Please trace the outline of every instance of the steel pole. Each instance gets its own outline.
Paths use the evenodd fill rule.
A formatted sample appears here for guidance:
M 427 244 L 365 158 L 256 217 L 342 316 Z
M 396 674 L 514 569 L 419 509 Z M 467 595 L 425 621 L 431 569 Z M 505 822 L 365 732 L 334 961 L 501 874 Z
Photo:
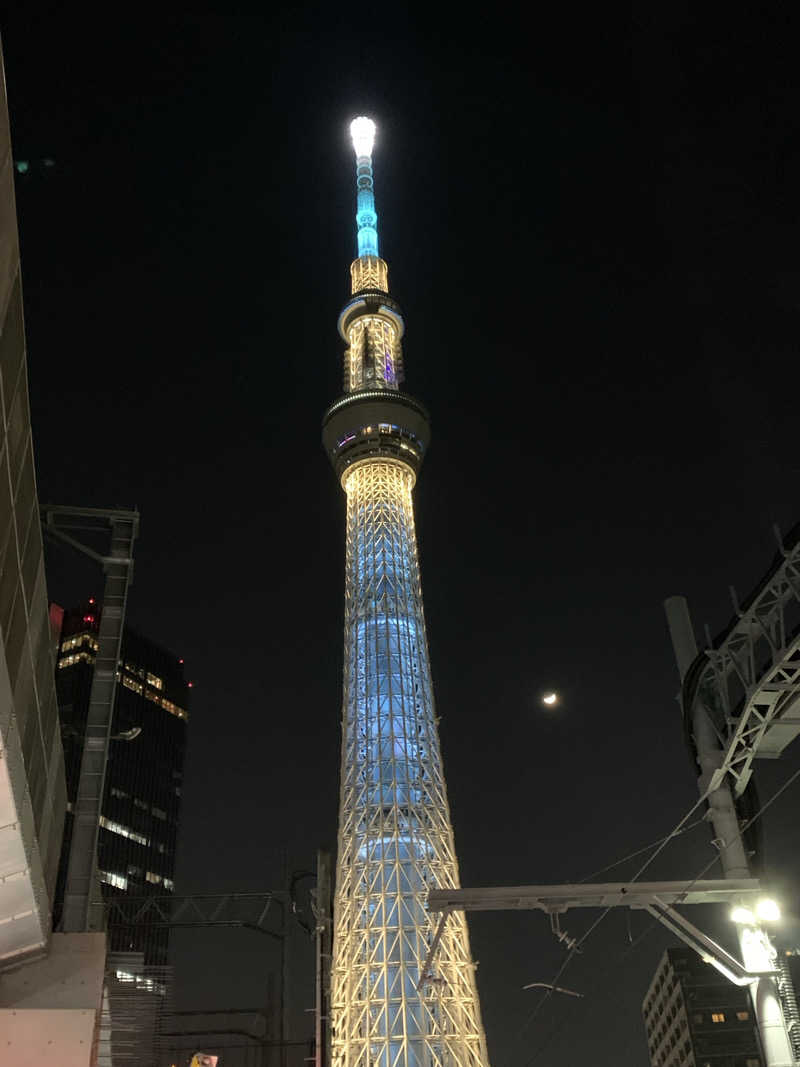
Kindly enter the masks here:
M 758 978 L 749 987 L 766 1067 L 794 1067 L 795 1062 L 775 980 L 771 978 Z M 725 879 L 750 878 L 749 862 L 743 842 L 733 796 L 726 777 L 719 787 L 708 795 L 709 813 Z M 705 794 L 713 774 L 722 764 L 724 753 L 706 708 L 698 696 L 689 712 L 700 772 L 698 786 L 701 796 Z M 698 652 L 687 601 L 683 596 L 667 598 L 664 605 L 681 683 Z M 743 962 L 748 970 L 770 970 L 776 967 L 776 953 L 766 932 L 757 925 L 736 925 Z

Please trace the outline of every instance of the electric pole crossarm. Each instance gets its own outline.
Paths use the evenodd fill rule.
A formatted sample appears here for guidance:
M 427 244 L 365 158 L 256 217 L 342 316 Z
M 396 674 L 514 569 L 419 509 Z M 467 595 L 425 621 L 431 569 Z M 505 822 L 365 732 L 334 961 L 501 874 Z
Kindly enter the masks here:
M 756 979 L 774 977 L 775 970 L 751 971 L 674 909 L 675 904 L 699 904 L 741 901 L 757 894 L 761 888 L 757 879 L 696 880 L 689 889 L 686 882 L 568 884 L 431 890 L 428 896 L 429 911 L 443 913 L 419 977 L 418 990 L 431 980 L 431 967 L 448 918 L 452 911 L 540 910 L 554 917 L 573 908 L 600 908 L 623 907 L 646 911 L 674 933 L 699 955 L 737 985 L 748 986 Z
M 733 896 L 749 897 L 760 892 L 760 885 L 757 879 L 696 880 L 689 889 L 686 882 L 614 883 L 547 885 L 431 890 L 428 896 L 428 906 L 431 911 L 451 911 L 540 910 L 546 913 L 559 913 L 578 907 L 604 907 L 625 906 L 644 908 L 653 903 L 672 905 L 679 903 L 691 904 L 729 902 Z

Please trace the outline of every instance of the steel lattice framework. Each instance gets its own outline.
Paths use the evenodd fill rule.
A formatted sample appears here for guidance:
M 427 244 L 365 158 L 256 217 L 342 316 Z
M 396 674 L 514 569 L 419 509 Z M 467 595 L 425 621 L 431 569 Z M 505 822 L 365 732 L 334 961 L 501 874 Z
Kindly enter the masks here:
M 334 1067 L 489 1067 L 465 919 L 455 914 L 443 936 L 432 972 L 422 973 L 436 927 L 426 902 L 430 888 L 458 888 L 459 878 L 434 708 L 411 495 L 428 437 L 427 415 L 419 403 L 398 390 L 397 375 L 385 373 L 389 365 L 401 365 L 402 320 L 397 306 L 382 289 L 357 290 L 340 318 L 340 333 L 351 344 L 345 357 L 347 395 L 330 408 L 323 423 L 323 441 L 347 496 L 344 695 L 340 814 L 335 902 L 331 1002 L 332 1056 Z M 358 175 L 369 173 L 371 193 L 371 158 L 358 156 Z

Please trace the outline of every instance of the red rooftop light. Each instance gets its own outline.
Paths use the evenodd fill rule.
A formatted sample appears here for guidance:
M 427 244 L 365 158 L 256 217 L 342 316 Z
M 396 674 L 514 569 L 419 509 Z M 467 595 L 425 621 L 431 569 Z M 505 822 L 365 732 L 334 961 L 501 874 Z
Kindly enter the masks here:
M 193 687 L 193 682 L 189 681 L 187 684 L 188 687 L 191 688 Z
M 83 620 L 86 623 L 94 623 L 95 620 L 93 615 L 84 615 Z

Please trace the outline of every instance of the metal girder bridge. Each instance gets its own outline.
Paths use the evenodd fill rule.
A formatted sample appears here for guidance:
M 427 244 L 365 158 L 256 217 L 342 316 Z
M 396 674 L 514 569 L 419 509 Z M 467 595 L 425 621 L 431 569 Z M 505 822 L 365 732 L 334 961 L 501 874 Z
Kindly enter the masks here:
M 689 723 L 697 701 L 704 705 L 723 749 L 722 761 L 710 779 L 709 790 L 715 790 L 729 774 L 734 795 L 741 796 L 751 777 L 754 758 L 778 758 L 800 732 L 800 531 L 796 528 L 785 542 L 778 535 L 779 553 L 768 573 L 742 607 L 731 589 L 735 616 L 728 629 L 695 660 L 683 680 L 682 704 Z
M 571 884 L 431 890 L 428 895 L 428 910 L 442 913 L 423 968 L 419 986 L 436 979 L 431 970 L 448 917 L 453 912 L 513 910 L 539 910 L 550 916 L 552 933 L 574 951 L 578 943 L 561 930 L 559 917 L 570 909 L 623 907 L 645 910 L 736 985 L 747 986 L 757 979 L 777 975 L 775 968 L 751 969 L 706 935 L 676 910 L 676 906 L 749 900 L 759 893 L 760 885 L 757 879 L 698 880 L 692 883 L 680 882 Z

